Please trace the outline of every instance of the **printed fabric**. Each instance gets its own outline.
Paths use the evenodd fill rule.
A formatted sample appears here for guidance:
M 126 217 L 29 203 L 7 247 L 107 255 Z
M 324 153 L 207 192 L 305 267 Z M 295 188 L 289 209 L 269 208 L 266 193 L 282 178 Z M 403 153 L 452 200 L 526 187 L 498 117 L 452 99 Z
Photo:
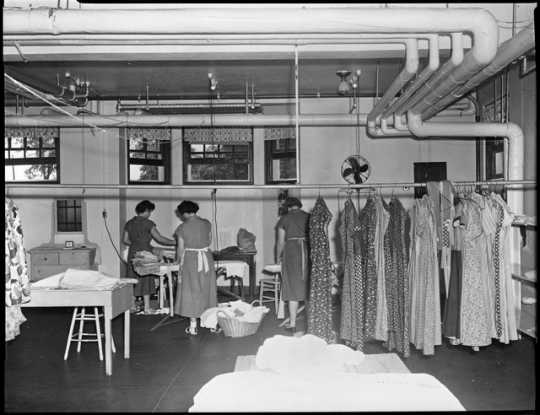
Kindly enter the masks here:
M 377 280 L 377 308 L 375 330 L 375 337 L 377 340 L 388 341 L 388 309 L 386 287 L 385 269 L 388 258 L 388 243 L 385 247 L 385 234 L 387 229 L 389 218 L 389 213 L 385 210 L 382 199 L 379 195 L 375 200 L 377 225 L 375 235 L 376 258 Z
M 332 217 L 331 213 L 323 199 L 319 197 L 316 202 L 309 219 L 309 234 L 311 266 L 311 280 L 308 307 L 308 328 L 307 332 L 325 340 L 328 343 L 336 343 L 336 334 L 333 330 L 332 311 L 332 298 L 331 293 L 332 281 L 332 277 L 329 242 L 327 230 Z
M 409 249 L 409 235 L 410 219 L 398 198 L 393 197 L 388 206 L 389 216 L 388 226 L 385 235 L 385 251 L 387 255 L 385 264 L 386 294 L 388 309 L 388 340 L 386 344 L 389 351 L 396 350 L 407 358 L 410 353 L 409 327 L 410 299 L 408 277 L 407 273 Z
M 13 340 L 20 332 L 20 326 L 26 319 L 20 309 L 20 305 L 30 301 L 30 287 L 26 257 L 23 241 L 23 236 L 22 225 L 18 208 L 11 200 L 5 199 L 5 270 L 6 292 L 5 298 L 6 314 L 6 334 L 5 341 Z
M 360 243 L 360 223 L 356 209 L 350 198 L 345 201 L 344 209 L 341 213 L 339 228 L 344 256 L 344 260 L 343 283 L 341 293 L 341 312 L 340 337 L 350 344 L 358 350 L 362 351 L 364 343 L 364 291 L 363 268 Z
M 460 324 L 460 337 L 462 345 L 476 347 L 490 345 L 494 327 L 493 318 L 494 314 L 491 306 L 489 273 L 486 240 L 482 226 L 481 205 L 475 196 L 480 196 L 474 194 L 463 200 L 463 221 L 465 225 L 463 233 L 462 260 L 463 264 Z
M 412 211 L 411 246 L 409 268 L 409 281 L 411 296 L 410 335 L 411 341 L 417 349 L 421 349 L 424 355 L 434 355 L 434 346 L 442 344 L 441 333 L 441 324 L 439 286 L 439 275 L 437 257 L 437 235 L 433 203 L 430 197 L 425 194 L 422 199 L 416 201 Z

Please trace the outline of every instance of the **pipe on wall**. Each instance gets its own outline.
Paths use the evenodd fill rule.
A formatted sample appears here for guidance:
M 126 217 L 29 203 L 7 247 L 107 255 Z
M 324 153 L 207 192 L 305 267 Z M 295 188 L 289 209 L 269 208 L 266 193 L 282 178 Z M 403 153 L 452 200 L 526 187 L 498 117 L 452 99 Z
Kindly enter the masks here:
M 139 115 L 135 116 L 127 115 L 84 115 L 84 122 L 90 122 L 100 128 L 145 127 L 154 127 L 158 125 L 162 127 L 208 127 L 212 126 L 226 127 L 251 126 L 255 127 L 272 126 L 295 126 L 295 115 L 280 115 L 222 114 L 212 115 L 212 124 L 210 115 Z M 66 128 L 84 128 L 83 120 L 79 121 L 67 116 L 4 116 L 5 127 L 40 127 L 44 126 Z M 359 114 L 358 119 L 356 114 L 300 114 L 298 118 L 299 125 L 304 126 L 355 126 L 359 122 L 361 126 L 367 125 L 367 114 Z
M 405 43 L 406 47 L 406 60 L 404 68 L 402 70 L 394 80 L 383 96 L 371 111 L 368 116 L 368 125 L 374 126 L 375 123 L 388 104 L 411 79 L 417 72 L 419 64 L 418 49 L 418 45 L 416 39 L 407 39 Z
M 535 36 L 534 23 L 525 28 L 514 37 L 501 44 L 495 57 L 491 63 L 466 82 L 466 83 L 442 99 L 434 106 L 428 109 L 422 115 L 422 119 L 428 119 L 442 110 L 456 100 L 460 98 L 482 83 L 508 66 L 513 61 L 535 47 Z

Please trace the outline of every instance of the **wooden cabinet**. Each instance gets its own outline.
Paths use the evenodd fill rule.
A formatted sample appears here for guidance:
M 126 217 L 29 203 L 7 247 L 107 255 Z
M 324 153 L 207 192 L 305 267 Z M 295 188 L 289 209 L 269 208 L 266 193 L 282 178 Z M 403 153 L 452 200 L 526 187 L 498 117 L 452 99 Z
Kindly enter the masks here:
M 69 268 L 84 269 L 97 269 L 97 265 L 94 263 L 96 250 L 93 248 L 82 248 L 66 249 L 61 246 L 45 245 L 33 248 L 28 251 L 29 255 L 30 281 L 38 281 L 44 278 L 63 272 Z

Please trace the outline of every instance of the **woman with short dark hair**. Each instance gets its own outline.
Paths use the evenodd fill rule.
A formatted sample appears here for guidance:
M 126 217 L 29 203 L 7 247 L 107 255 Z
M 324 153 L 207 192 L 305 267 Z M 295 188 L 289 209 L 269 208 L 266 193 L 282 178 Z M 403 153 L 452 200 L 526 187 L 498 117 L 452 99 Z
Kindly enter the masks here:
M 174 234 L 177 244 L 177 260 L 180 264 L 181 274 L 181 282 L 178 286 L 174 313 L 190 318 L 190 326 L 186 329 L 186 333 L 197 336 L 197 320 L 205 310 L 217 306 L 217 293 L 216 280 L 213 257 L 209 249 L 212 238 L 212 224 L 206 219 L 200 218 L 197 214 L 199 207 L 197 203 L 190 201 L 184 201 L 176 208 L 176 215 L 184 222 L 179 225 Z
M 302 210 L 302 204 L 299 199 L 292 197 L 288 197 L 285 202 L 288 212 L 280 218 L 276 226 L 277 230 L 277 247 L 276 251 L 277 259 L 281 264 L 282 288 L 282 299 L 289 302 L 290 323 L 286 328 L 296 333 L 296 317 L 299 301 L 305 301 L 307 296 L 308 282 L 308 260 L 307 239 L 309 214 Z
M 123 241 L 125 245 L 129 246 L 127 261 L 127 278 L 138 278 L 139 282 L 134 285 L 134 296 L 138 297 L 142 296 L 144 303 L 144 314 L 154 314 L 150 307 L 150 294 L 155 290 L 154 283 L 154 275 L 148 275 L 140 276 L 135 270 L 133 266 L 132 261 L 137 252 L 143 251 L 154 252 L 153 247 L 151 244 L 152 239 L 163 245 L 175 245 L 176 241 L 172 239 L 162 236 L 158 231 L 155 223 L 149 219 L 152 213 L 155 209 L 155 205 L 151 202 L 147 200 L 143 200 L 136 205 L 135 209 L 136 215 L 125 224 L 124 229 Z

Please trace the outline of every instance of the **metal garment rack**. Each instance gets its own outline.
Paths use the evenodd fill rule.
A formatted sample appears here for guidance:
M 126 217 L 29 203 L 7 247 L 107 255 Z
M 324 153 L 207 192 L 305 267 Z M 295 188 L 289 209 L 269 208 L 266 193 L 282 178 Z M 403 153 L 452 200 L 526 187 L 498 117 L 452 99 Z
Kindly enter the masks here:
M 36 184 L 14 183 L 5 183 L 5 189 L 14 189 L 18 188 L 25 189 L 41 189 L 45 188 L 60 189 L 145 189 L 154 191 L 160 189 L 166 190 L 181 189 L 202 190 L 200 189 L 217 190 L 250 189 L 256 190 L 267 189 L 311 189 L 315 190 L 336 188 L 343 189 L 395 188 L 401 187 L 406 188 L 426 187 L 428 183 L 398 182 L 389 182 L 391 183 L 349 184 L 302 184 L 256 185 L 158 185 L 154 186 L 150 185 L 101 184 L 56 184 L 42 183 Z M 536 180 L 504 180 L 502 181 L 459 181 L 451 182 L 456 186 L 491 186 L 536 185 Z

